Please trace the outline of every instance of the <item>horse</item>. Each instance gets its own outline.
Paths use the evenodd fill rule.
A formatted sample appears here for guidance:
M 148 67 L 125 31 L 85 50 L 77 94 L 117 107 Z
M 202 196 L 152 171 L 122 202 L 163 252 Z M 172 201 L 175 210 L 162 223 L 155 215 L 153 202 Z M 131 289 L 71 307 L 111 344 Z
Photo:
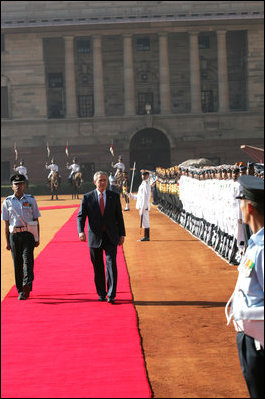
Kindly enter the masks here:
M 115 177 L 116 177 L 117 183 L 117 189 L 120 194 L 122 193 L 122 189 L 123 185 L 124 175 L 122 171 L 123 170 L 118 170 L 118 171 Z
M 52 174 L 50 178 L 50 184 L 51 196 L 51 200 L 53 200 L 54 195 L 56 196 L 56 200 L 58 200 L 58 195 L 57 193 L 60 183 L 59 173 L 57 172 L 52 172 Z
M 74 173 L 71 179 L 72 189 L 72 199 L 77 198 L 75 199 L 79 199 L 78 193 L 82 182 L 83 182 L 82 175 L 82 173 L 81 172 L 78 172 Z

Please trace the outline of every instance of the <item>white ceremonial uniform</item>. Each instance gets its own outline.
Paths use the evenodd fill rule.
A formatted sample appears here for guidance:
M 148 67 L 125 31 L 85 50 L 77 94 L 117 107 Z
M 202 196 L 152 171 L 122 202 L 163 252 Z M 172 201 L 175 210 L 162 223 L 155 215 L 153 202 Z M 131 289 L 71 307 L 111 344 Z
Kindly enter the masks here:
M 16 171 L 20 174 L 24 175 L 28 181 L 27 170 L 27 168 L 21 165 L 22 166 L 19 166 L 13 169 Z
M 76 163 L 74 163 L 72 164 L 68 166 L 67 165 L 67 169 L 71 169 L 71 174 L 70 172 L 69 179 L 70 179 L 74 173 L 80 172 L 80 166 Z
M 113 168 L 117 168 L 116 173 L 115 171 L 115 176 L 117 175 L 118 171 L 118 169 L 121 169 L 123 173 L 125 170 L 125 164 L 121 162 L 116 163 L 114 166 L 113 164 Z
M 151 190 L 150 181 L 148 178 L 147 180 L 143 180 L 140 186 L 139 186 L 137 195 L 131 194 L 130 195 L 135 201 L 136 199 L 136 209 L 138 209 L 142 220 L 142 227 L 145 228 L 150 228 L 149 214 L 150 208 Z
M 48 176 L 48 180 L 50 178 L 53 172 L 58 172 L 59 169 L 57 164 L 51 164 L 49 165 L 45 165 L 46 167 L 46 169 L 50 169 L 50 172 Z

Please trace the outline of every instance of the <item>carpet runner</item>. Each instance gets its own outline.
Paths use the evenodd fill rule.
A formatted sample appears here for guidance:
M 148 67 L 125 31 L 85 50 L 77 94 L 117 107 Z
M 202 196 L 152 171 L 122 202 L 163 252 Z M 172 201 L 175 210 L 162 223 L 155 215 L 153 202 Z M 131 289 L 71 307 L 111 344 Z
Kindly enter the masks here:
M 77 209 L 68 221 L 58 232 L 36 259 L 34 268 L 35 274 L 34 286 L 30 298 L 25 301 L 18 301 L 15 285 L 2 302 L 2 379 L 1 398 L 151 398 L 151 392 L 147 377 L 137 324 L 137 317 L 133 302 L 126 265 L 121 247 L 118 247 L 118 281 L 116 302 L 114 305 L 98 301 L 94 283 L 93 267 L 90 260 L 87 242 L 80 242 L 77 233 Z

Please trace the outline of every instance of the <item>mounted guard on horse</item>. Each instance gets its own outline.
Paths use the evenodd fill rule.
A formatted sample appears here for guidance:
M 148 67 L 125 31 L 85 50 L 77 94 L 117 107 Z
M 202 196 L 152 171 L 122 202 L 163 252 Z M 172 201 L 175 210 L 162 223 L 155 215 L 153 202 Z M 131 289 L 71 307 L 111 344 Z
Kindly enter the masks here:
M 48 177 L 48 182 L 51 192 L 52 197 L 51 198 L 53 201 L 53 196 L 56 195 L 56 199 L 58 199 L 58 194 L 57 194 L 59 186 L 60 186 L 61 182 L 61 177 L 59 174 L 59 168 L 57 164 L 55 163 L 55 159 L 53 158 L 51 159 L 51 163 L 49 166 L 47 162 L 46 161 L 45 167 L 50 170 Z
M 68 178 L 69 182 L 72 186 L 73 189 L 72 194 L 72 199 L 75 198 L 79 198 L 78 195 L 78 191 L 80 187 L 82 182 L 83 182 L 82 173 L 80 170 L 80 166 L 77 162 L 77 158 L 74 157 L 71 165 L 70 166 L 68 162 L 66 165 L 66 168 L 70 170 L 71 170 L 70 174 Z

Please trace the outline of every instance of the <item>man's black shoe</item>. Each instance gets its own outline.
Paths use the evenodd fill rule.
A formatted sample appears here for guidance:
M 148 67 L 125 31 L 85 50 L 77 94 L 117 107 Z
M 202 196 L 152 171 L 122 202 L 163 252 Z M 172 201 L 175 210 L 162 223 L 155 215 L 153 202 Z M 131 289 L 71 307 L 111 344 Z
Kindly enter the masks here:
M 26 300 L 26 298 L 24 292 L 20 292 L 18 298 L 18 300 Z
M 109 303 L 114 304 L 115 302 L 116 301 L 112 298 L 108 298 L 107 301 Z
M 106 299 L 105 297 L 99 297 L 99 301 L 103 302 L 107 300 Z
M 150 239 L 146 237 L 143 238 L 138 241 L 150 241 Z
M 29 285 L 25 285 L 23 288 L 23 291 L 25 298 L 28 298 L 31 290 Z

